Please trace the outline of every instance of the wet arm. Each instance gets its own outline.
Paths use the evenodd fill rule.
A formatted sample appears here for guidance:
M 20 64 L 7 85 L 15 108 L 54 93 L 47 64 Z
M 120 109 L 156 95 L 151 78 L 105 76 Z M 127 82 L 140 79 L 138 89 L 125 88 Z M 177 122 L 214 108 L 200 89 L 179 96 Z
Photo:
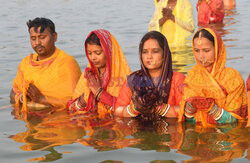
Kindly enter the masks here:
M 209 112 L 210 113 L 208 113 L 210 117 L 211 117 L 215 120 L 216 120 L 218 124 L 222 124 L 231 123 L 237 122 L 237 119 L 234 117 L 228 112 L 222 108 L 218 107 L 215 103 L 212 108 Z
M 134 117 L 138 115 L 140 113 L 136 111 L 133 104 L 131 100 L 132 94 L 130 89 L 127 84 L 127 82 L 126 80 L 120 90 L 120 92 L 117 98 L 115 105 L 115 109 L 114 113 L 116 116 L 125 117 Z
M 160 115 L 164 117 L 174 118 L 178 118 L 178 114 L 179 106 L 176 106 L 168 104 L 163 104 L 155 108 L 155 111 Z

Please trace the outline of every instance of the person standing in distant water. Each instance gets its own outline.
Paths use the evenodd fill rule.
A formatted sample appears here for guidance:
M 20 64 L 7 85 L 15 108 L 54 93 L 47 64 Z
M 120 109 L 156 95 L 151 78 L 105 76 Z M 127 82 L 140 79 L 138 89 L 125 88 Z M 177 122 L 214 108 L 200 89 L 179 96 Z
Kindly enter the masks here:
M 55 43 L 57 39 L 57 34 L 55 30 L 55 26 L 53 22 L 49 19 L 45 18 L 36 18 L 33 20 L 29 20 L 27 24 L 30 36 L 30 43 L 36 54 L 31 54 L 23 59 L 19 66 L 15 79 L 14 78 L 12 89 L 10 95 L 11 102 L 17 104 L 17 105 L 22 104 L 23 111 L 27 109 L 26 105 L 27 106 L 38 107 L 65 107 L 68 101 L 72 96 L 76 85 L 80 77 L 81 73 L 80 67 L 74 58 L 56 47 Z
M 212 23 L 222 23 L 223 21 L 225 12 L 223 0 L 198 0 L 196 8 L 198 13 L 198 24 L 200 25 L 204 25 Z
M 189 0 L 155 0 L 155 11 L 153 16 L 150 22 L 148 27 L 148 31 L 156 31 L 160 32 L 167 38 L 170 48 L 174 47 L 185 46 L 186 42 L 186 39 L 194 32 L 195 26 L 193 15 L 193 12 L 192 5 Z
M 232 9 L 236 7 L 236 3 L 235 0 L 223 0 L 225 8 L 226 9 L 230 9 L 228 10 Z
M 250 74 L 249 76 L 246 83 L 248 94 L 248 118 L 247 127 L 250 127 Z

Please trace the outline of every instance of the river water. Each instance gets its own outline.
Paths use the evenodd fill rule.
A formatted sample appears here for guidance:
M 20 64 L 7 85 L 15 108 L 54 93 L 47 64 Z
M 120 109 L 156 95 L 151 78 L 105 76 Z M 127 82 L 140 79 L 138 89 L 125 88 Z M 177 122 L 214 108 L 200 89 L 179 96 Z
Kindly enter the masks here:
M 83 42 L 90 31 L 101 28 L 109 30 L 116 38 L 124 52 L 132 71 L 139 69 L 138 48 L 140 39 L 147 31 L 147 27 L 154 11 L 154 4 L 153 0 L 77 0 L 12 0 L 8 1 L 0 0 L 0 57 L 0 131 L 0 162 L 74 162 L 101 162 L 105 163 L 114 162 L 152 162 L 156 163 L 190 161 L 235 162 L 249 162 L 250 154 L 249 129 L 245 129 L 241 124 L 234 124 L 213 129 L 206 129 L 198 128 L 190 124 L 178 124 L 170 120 L 164 120 L 158 123 L 156 128 L 151 128 L 149 123 L 145 128 L 139 121 L 132 119 L 123 119 L 108 117 L 102 120 L 92 116 L 74 117 L 68 117 L 64 112 L 60 112 L 47 115 L 33 114 L 21 119 L 18 115 L 14 116 L 15 109 L 9 103 L 9 92 L 19 64 L 24 57 L 33 52 L 29 42 L 29 35 L 26 24 L 28 20 L 37 17 L 47 17 L 54 21 L 58 35 L 57 47 L 75 57 L 83 70 L 87 63 L 83 47 Z M 249 0 L 239 0 L 235 9 L 227 11 L 224 23 L 216 27 L 222 36 L 226 46 L 228 59 L 227 66 L 232 67 L 240 72 L 245 80 L 250 72 L 249 68 L 250 56 L 250 31 Z M 189 49 L 185 54 L 180 54 L 174 63 L 175 70 L 186 73 L 194 63 L 192 53 Z M 197 21 L 197 13 L 195 9 L 196 0 L 192 1 L 194 18 Z

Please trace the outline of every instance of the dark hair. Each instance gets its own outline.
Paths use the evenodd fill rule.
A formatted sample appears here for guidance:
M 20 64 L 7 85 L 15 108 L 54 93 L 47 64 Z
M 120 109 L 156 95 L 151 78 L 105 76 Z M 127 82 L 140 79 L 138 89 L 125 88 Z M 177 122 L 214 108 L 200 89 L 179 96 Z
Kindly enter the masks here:
M 152 39 L 156 39 L 160 47 L 164 50 L 164 46 L 165 38 L 163 37 L 166 37 L 159 32 L 157 31 L 151 31 L 147 33 L 146 33 L 141 40 L 139 47 L 139 52 L 141 55 L 143 48 L 144 44 L 147 40 L 151 38 Z
M 100 40 L 95 33 L 93 33 L 86 39 L 85 43 L 88 44 L 95 44 L 101 46 L 100 41 Z
M 201 36 L 208 39 L 209 40 L 213 43 L 214 46 L 214 38 L 212 34 L 206 30 L 205 29 L 201 29 L 203 30 L 198 31 L 194 36 L 193 40 L 198 37 L 199 37 L 199 33 L 201 33 Z
M 44 32 L 45 29 L 48 28 L 50 29 L 50 33 L 52 34 L 55 33 L 55 26 L 53 22 L 49 19 L 45 18 L 40 18 L 38 17 L 32 20 L 29 20 L 27 23 L 28 29 L 29 27 L 29 31 L 30 33 L 30 29 L 33 27 L 35 28 L 35 32 L 37 32 L 37 30 L 40 26 L 41 27 L 40 32 L 40 33 Z

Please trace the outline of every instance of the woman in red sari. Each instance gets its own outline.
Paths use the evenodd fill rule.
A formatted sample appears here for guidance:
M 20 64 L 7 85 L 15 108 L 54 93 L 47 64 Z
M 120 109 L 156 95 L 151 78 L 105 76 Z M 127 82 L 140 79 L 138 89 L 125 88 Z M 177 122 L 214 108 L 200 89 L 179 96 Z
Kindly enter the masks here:
M 106 113 L 110 113 L 114 105 L 122 84 L 126 78 L 131 72 L 126 59 L 118 43 L 111 33 L 107 31 L 102 29 L 93 31 L 89 34 L 85 42 L 85 49 L 86 55 L 89 61 L 89 64 L 85 71 L 82 75 L 77 85 L 73 96 L 73 100 L 68 103 L 68 107 L 71 112 L 81 113 L 92 112 L 96 112 L 100 115 L 105 115 Z
M 219 23 L 223 22 L 224 16 L 225 11 L 224 6 L 223 0 L 198 0 L 196 8 L 197 8 L 198 16 L 198 24 L 206 24 L 215 23 Z
M 140 43 L 139 50 L 139 54 L 141 65 L 141 69 L 132 73 L 127 78 L 121 89 L 115 105 L 115 115 L 125 117 L 134 117 L 140 114 L 141 115 L 147 117 L 158 115 L 165 117 L 177 117 L 178 113 L 179 103 L 182 97 L 181 91 L 179 91 L 178 86 L 183 82 L 185 77 L 184 74 L 177 72 L 173 72 L 172 68 L 172 64 L 171 53 L 166 39 L 164 35 L 159 32 L 155 31 L 151 31 L 144 35 Z

